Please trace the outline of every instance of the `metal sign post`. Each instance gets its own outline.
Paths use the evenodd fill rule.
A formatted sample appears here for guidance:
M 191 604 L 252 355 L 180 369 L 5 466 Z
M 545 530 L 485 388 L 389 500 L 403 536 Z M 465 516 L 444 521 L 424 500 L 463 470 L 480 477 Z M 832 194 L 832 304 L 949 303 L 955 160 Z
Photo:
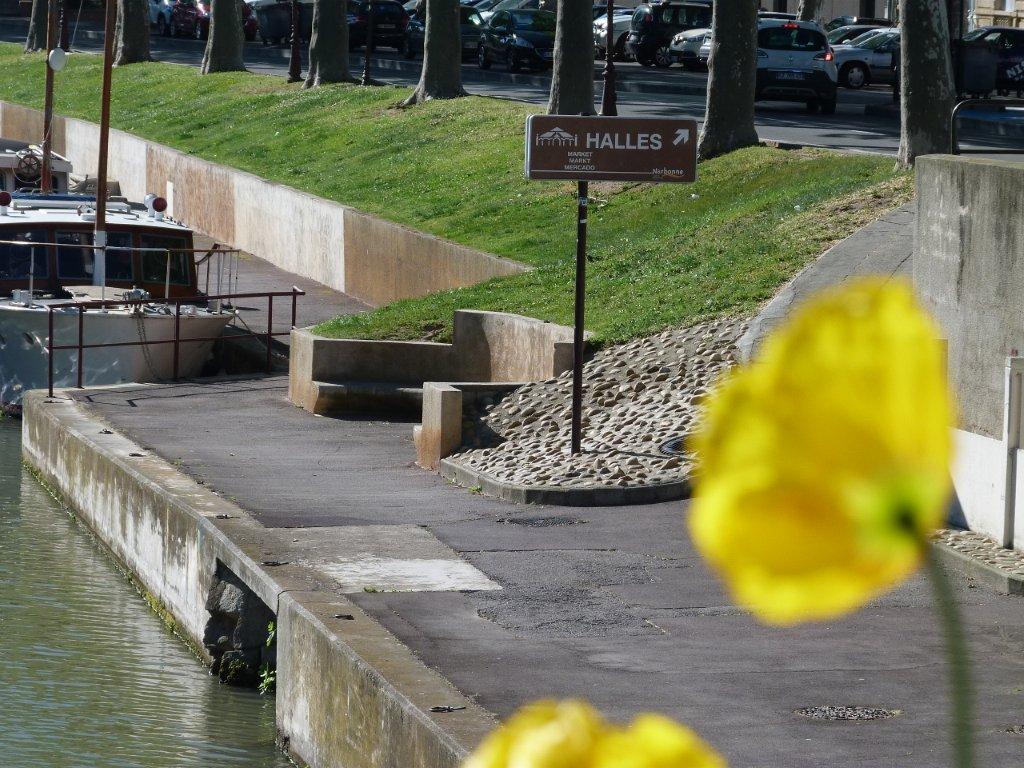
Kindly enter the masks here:
M 571 452 L 574 456 L 582 451 L 582 404 L 585 310 L 586 248 L 589 181 L 693 182 L 696 178 L 696 122 L 692 120 L 595 116 L 534 115 L 527 119 L 526 135 L 525 171 L 527 179 L 558 180 L 576 180 L 578 185 L 574 328 L 574 355 L 571 418 Z

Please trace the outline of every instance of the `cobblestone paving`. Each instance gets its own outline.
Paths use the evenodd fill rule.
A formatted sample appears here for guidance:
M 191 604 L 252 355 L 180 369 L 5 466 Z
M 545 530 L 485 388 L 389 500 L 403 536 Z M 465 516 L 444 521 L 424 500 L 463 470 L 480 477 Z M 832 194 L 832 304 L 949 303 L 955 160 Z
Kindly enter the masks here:
M 956 529 L 943 529 L 936 536 L 937 540 L 953 549 L 997 568 L 1014 577 L 1024 578 L 1024 551 L 1007 549 L 1002 547 L 994 540 L 976 532 Z
M 571 372 L 551 380 L 527 384 L 489 409 L 483 420 L 504 442 L 495 447 L 466 450 L 451 458 L 457 463 L 501 481 L 530 486 L 589 487 L 627 487 L 688 480 L 693 464 L 688 456 L 660 450 L 665 443 L 684 436 L 693 429 L 701 397 L 724 371 L 731 367 L 737 359 L 735 343 L 745 328 L 746 319 L 726 318 L 682 329 L 674 329 L 600 351 L 584 368 L 583 454 L 573 458 L 569 453 L 571 388 Z

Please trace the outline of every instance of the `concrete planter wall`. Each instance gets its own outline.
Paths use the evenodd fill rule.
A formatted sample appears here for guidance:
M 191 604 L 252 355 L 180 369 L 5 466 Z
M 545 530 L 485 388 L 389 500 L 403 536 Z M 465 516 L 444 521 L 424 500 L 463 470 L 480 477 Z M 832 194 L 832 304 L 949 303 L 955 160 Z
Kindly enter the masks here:
M 919 295 L 938 321 L 948 342 L 949 372 L 960 410 L 960 423 L 956 432 L 957 456 L 953 471 L 955 488 L 966 525 L 1007 545 L 1024 549 L 1024 509 L 1018 510 L 1018 499 L 1024 501 L 1024 486 L 1018 469 L 1024 469 L 1024 456 L 1021 451 L 1021 374 L 1024 363 L 1019 357 L 1024 350 L 1024 226 L 1020 213 L 1024 208 L 1024 165 L 955 156 L 921 157 L 916 164 L 918 208 L 914 258 L 914 282 Z
M 291 339 L 289 395 L 294 403 L 314 413 L 324 413 L 344 409 L 331 392 L 348 401 L 353 391 L 352 385 L 360 382 L 420 388 L 427 381 L 450 382 L 519 382 L 551 378 L 572 367 L 572 328 L 512 314 L 461 310 L 454 315 L 453 343 L 330 339 L 314 335 L 309 329 L 293 330 Z
M 334 202 L 166 147 L 114 129 L 110 136 L 109 177 L 119 181 L 123 195 L 139 202 L 149 191 L 168 198 L 170 215 L 222 243 L 248 251 L 286 270 L 340 290 L 373 305 L 473 284 L 495 277 L 523 273 L 528 267 L 365 214 Z M 96 172 L 99 127 L 91 122 L 57 116 L 53 128 L 55 150 L 71 161 L 77 174 Z M 39 143 L 42 135 L 42 112 L 0 101 L 0 137 Z

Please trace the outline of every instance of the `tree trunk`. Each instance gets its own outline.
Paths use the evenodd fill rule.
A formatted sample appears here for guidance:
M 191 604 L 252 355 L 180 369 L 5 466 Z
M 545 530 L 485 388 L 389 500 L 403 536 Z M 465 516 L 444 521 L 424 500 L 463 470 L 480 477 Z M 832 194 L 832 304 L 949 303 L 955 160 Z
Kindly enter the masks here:
M 594 114 L 594 55 L 593 32 L 593 0 L 558 0 L 552 77 L 548 110 L 548 114 L 587 115 Z
M 426 24 L 424 44 L 424 57 L 420 80 L 414 92 L 405 102 L 406 106 L 434 99 L 450 99 L 466 95 L 461 79 L 462 49 L 459 0 L 426 0 Z
M 243 50 L 244 37 L 241 10 L 239 6 L 240 0 L 212 0 L 211 6 L 209 35 L 201 67 L 202 74 L 226 71 L 244 71 Z
M 46 49 L 48 8 L 48 0 L 33 0 L 32 4 L 28 30 L 24 52 L 32 52 Z
M 904 167 L 912 166 L 918 155 L 949 152 L 950 118 L 954 100 L 950 45 L 945 0 L 901 0 L 902 35 L 900 99 L 901 103 L 901 138 L 898 156 L 898 163 Z
M 151 60 L 148 0 L 119 0 L 115 36 L 115 66 L 147 61 Z
M 698 153 L 700 159 L 707 159 L 739 148 L 756 144 L 759 140 L 754 124 L 754 109 L 757 59 L 756 54 L 757 7 L 755 0 L 719 0 L 714 4 L 705 119 L 699 136 Z
M 820 10 L 821 0 L 801 0 L 798 10 L 798 19 L 805 21 L 815 21 Z
M 312 21 L 312 31 L 309 46 L 309 67 L 304 87 L 309 88 L 318 86 L 323 83 L 345 82 L 353 80 L 349 70 L 349 40 L 347 18 L 347 0 L 315 0 Z

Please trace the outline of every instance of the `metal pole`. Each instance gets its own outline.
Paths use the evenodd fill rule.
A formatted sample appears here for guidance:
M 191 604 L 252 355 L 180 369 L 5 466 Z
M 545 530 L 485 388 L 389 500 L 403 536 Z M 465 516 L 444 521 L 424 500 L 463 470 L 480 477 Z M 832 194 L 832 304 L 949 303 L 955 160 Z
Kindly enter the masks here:
M 47 307 L 48 311 L 48 397 L 53 398 L 54 362 L 54 322 L 53 307 Z
M 272 350 L 271 346 L 272 338 L 273 308 L 273 295 L 268 294 L 267 336 L 266 341 L 266 371 L 268 374 L 272 372 Z
M 298 0 L 291 0 L 291 32 L 290 45 L 291 45 L 288 77 L 287 81 L 291 83 L 298 82 L 302 79 L 301 74 L 300 11 Z
M 585 297 L 587 217 L 588 195 L 588 182 L 581 179 L 578 183 L 576 275 L 575 280 L 574 351 L 572 398 L 571 452 L 574 456 L 581 452 L 582 425 L 582 382 L 584 349 Z
M 364 65 L 360 83 L 365 86 L 372 85 L 372 80 L 370 74 L 370 57 L 372 52 L 374 35 L 374 5 L 373 0 L 369 0 L 367 7 L 367 21 L 364 45 Z
M 605 116 L 617 116 L 615 84 L 615 71 L 613 58 L 614 38 L 613 18 L 614 14 L 614 0 L 607 0 L 607 29 L 605 67 L 603 71 L 603 85 L 601 113 Z
M 292 290 L 291 313 L 291 327 L 293 330 L 296 326 L 297 314 L 297 298 L 299 294 L 297 286 L 293 286 Z
M 85 310 L 80 305 L 78 314 L 77 367 L 77 386 L 79 389 L 83 388 L 84 348 L 84 318 Z
M 60 47 L 66 52 L 70 51 L 68 16 L 69 11 L 67 3 L 67 0 L 61 0 L 60 7 Z
M 117 4 L 116 0 L 107 0 L 106 5 L 104 36 L 104 53 L 101 100 L 101 111 L 97 173 L 97 192 L 94 237 L 94 261 L 93 284 L 105 287 L 105 256 L 106 236 L 105 225 L 108 188 L 107 181 L 107 167 L 110 121 L 110 109 L 113 49 Z
M 173 373 L 172 378 L 177 381 L 179 372 L 179 351 L 180 329 L 180 310 L 181 302 L 179 299 L 175 304 L 174 342 L 173 357 Z
M 40 187 L 43 194 L 52 194 L 52 132 L 54 73 L 49 60 L 49 55 L 57 46 L 58 29 L 58 0 L 49 0 L 48 5 L 46 54 L 42 154 L 42 165 Z

